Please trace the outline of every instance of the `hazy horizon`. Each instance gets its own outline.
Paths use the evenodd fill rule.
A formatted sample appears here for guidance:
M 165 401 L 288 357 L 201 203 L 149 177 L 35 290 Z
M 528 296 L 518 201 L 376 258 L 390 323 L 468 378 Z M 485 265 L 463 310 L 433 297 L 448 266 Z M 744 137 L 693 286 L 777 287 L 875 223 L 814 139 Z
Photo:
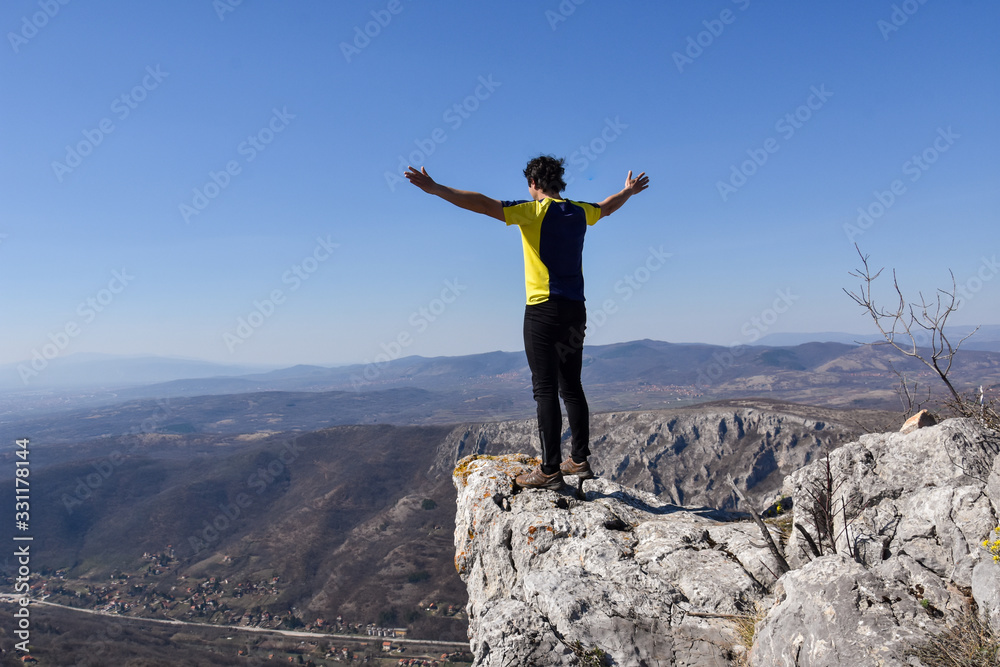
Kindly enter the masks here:
M 441 359 L 472 357 L 496 353 L 522 355 L 523 349 L 501 350 L 481 350 L 466 354 L 444 355 L 394 354 L 395 349 L 385 349 L 372 359 L 341 362 L 319 361 L 297 361 L 293 363 L 244 363 L 187 357 L 144 354 L 77 353 L 47 361 L 43 367 L 38 359 L 0 365 L 0 393 L 13 395 L 26 390 L 26 383 L 16 378 L 27 377 L 29 386 L 40 389 L 49 389 L 92 386 L 119 387 L 149 385 L 178 380 L 254 376 L 304 366 L 332 369 L 360 366 L 379 370 L 388 362 L 410 358 Z M 775 332 L 747 345 L 765 347 L 794 347 L 807 343 L 866 344 L 883 340 L 880 335 L 866 335 L 843 332 Z M 694 341 L 661 341 L 653 339 L 638 339 L 602 344 L 587 343 L 586 348 L 626 345 L 645 341 L 683 346 L 712 346 L 735 351 L 743 346 L 724 346 Z M 984 344 L 983 350 L 1000 351 L 1000 325 L 982 325 L 979 335 L 968 340 Z M 948 334 L 954 343 L 966 335 L 967 326 L 948 326 Z M 92 377 L 86 373 L 103 370 L 112 372 L 112 377 Z M 966 341 L 964 350 L 973 349 Z
M 45 359 L 46 363 L 91 361 L 105 359 L 109 360 L 152 359 L 264 370 L 274 370 L 300 365 L 309 365 L 335 367 L 372 363 L 372 359 L 353 359 L 339 360 L 317 359 L 299 359 L 288 362 L 259 360 L 235 361 L 231 359 L 165 354 L 150 352 L 116 353 L 112 352 L 76 352 Z M 802 332 L 798 331 L 773 331 L 740 345 L 784 346 L 801 344 L 807 342 L 864 343 L 883 340 L 877 330 L 873 333 L 862 333 L 843 331 Z M 1000 324 L 966 325 L 948 324 L 952 338 L 964 331 L 978 328 L 980 332 L 968 340 L 974 342 L 978 339 L 992 342 L 1000 333 Z M 392 356 L 392 360 L 414 357 L 432 358 L 437 357 L 456 357 L 494 353 L 523 353 L 523 345 L 509 349 L 494 348 L 475 350 L 458 354 L 400 354 Z M 730 347 L 735 345 L 695 340 L 666 340 L 651 338 L 612 341 L 597 343 L 587 339 L 586 347 L 625 344 L 645 340 L 682 345 L 704 345 Z M 30 366 L 33 358 L 0 363 L 0 368 L 25 364 Z M 375 356 L 381 358 L 394 352 L 396 348 L 388 346 L 378 351 Z M 775 342 L 790 339 L 794 342 Z

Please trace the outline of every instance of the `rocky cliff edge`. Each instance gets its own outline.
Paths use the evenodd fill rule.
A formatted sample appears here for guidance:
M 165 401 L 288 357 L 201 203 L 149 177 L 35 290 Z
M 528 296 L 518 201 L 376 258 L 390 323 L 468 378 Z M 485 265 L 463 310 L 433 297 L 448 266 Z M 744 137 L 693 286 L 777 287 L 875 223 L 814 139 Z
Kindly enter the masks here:
M 586 481 L 584 500 L 568 485 L 560 491 L 516 490 L 512 478 L 537 462 L 526 456 L 470 456 L 459 462 L 453 477 L 458 493 L 455 564 L 468 589 L 471 648 L 479 665 L 575 665 L 694 666 L 749 664 L 757 667 L 841 665 L 923 665 L 912 650 L 956 623 L 972 598 L 985 622 L 1000 631 L 1000 569 L 983 540 L 1000 538 L 1000 436 L 967 420 L 950 420 L 915 432 L 866 435 L 786 477 L 785 488 L 794 509 L 768 526 L 793 569 L 782 576 L 757 527 L 742 516 L 711 509 L 670 505 L 652 495 L 600 479 Z M 835 510 L 826 530 L 817 523 L 816 497 L 830 489 L 825 505 Z

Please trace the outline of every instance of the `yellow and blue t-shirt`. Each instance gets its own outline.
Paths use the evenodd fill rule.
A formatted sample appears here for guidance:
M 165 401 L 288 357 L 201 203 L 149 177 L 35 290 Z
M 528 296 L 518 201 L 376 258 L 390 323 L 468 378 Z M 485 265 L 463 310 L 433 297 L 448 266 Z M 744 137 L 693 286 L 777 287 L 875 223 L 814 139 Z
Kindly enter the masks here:
M 553 296 L 580 301 L 584 301 L 584 284 L 582 268 L 582 255 L 585 233 L 589 225 L 595 224 L 600 217 L 600 208 L 595 204 L 559 199 L 546 198 L 540 201 L 527 200 L 501 201 L 506 224 L 520 226 L 524 257 L 527 304 L 543 303 Z

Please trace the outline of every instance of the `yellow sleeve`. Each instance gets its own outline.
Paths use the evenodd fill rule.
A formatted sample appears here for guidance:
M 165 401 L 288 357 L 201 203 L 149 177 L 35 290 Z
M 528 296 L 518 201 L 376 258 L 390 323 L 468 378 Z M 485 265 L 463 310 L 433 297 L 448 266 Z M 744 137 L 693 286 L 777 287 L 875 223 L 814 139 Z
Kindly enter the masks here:
M 590 226 L 594 225 L 601 217 L 601 211 L 599 207 L 593 204 L 581 202 L 573 202 L 582 208 L 585 212 L 587 225 Z
M 537 224 L 544 215 L 544 210 L 541 205 L 541 202 L 533 201 L 529 201 L 508 206 L 504 206 L 503 210 L 506 224 L 509 226 L 514 225 L 521 226 Z

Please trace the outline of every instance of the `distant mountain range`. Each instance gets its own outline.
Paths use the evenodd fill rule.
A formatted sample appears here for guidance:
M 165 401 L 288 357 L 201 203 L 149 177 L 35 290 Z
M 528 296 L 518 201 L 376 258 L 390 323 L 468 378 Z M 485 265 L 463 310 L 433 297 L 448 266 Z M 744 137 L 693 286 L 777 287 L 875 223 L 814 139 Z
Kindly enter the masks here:
M 140 356 L 124 356 L 105 354 L 80 353 L 51 359 L 38 359 L 0 365 L 0 392 L 25 392 L 39 389 L 100 387 L 111 388 L 159 383 L 185 378 L 198 378 L 224 376 L 237 376 L 273 370 L 276 366 L 224 364 L 192 359 L 144 355 Z
M 387 423 L 399 425 L 434 424 L 526 418 L 534 415 L 529 372 L 523 353 L 496 352 L 456 357 L 409 357 L 391 361 L 380 367 L 350 366 L 333 368 L 301 366 L 234 377 L 194 378 L 120 389 L 0 395 L 0 427 L 15 437 L 30 436 L 57 443 L 143 432 L 222 434 L 312 430 L 339 425 Z M 900 409 L 897 390 L 901 374 L 917 384 L 918 400 L 929 390 L 939 394 L 942 384 L 926 367 L 885 345 L 849 345 L 841 343 L 807 343 L 802 345 L 729 347 L 644 340 L 586 348 L 583 377 L 592 411 L 664 409 L 723 399 L 759 398 L 839 408 Z M 994 392 L 1000 384 L 1000 352 L 962 350 L 955 360 L 950 377 L 961 391 L 974 392 L 981 385 Z
M 135 398 L 145 395 L 193 395 L 201 393 L 236 393 L 270 390 L 307 391 L 338 389 L 370 389 L 394 382 L 413 374 L 421 374 L 429 366 L 433 366 L 447 376 L 453 371 L 461 375 L 494 375 L 526 368 L 523 352 L 502 352 L 498 351 L 457 357 L 407 357 L 380 364 L 361 364 L 337 366 L 299 365 L 288 367 L 225 364 L 192 359 L 150 356 L 121 356 L 101 354 L 79 354 L 42 361 L 28 361 L 0 365 L 0 393 L 29 393 L 39 391 L 97 389 L 107 391 L 133 389 L 118 395 Z M 750 347 L 790 347 L 813 343 L 837 343 L 854 346 L 882 341 L 878 335 L 837 332 L 816 333 L 780 333 L 763 336 Z M 1000 325 L 984 325 L 963 345 L 963 349 L 1000 352 Z M 598 346 L 588 346 L 586 351 L 596 358 L 606 357 L 602 351 L 631 343 Z M 973 332 L 973 327 L 949 327 L 949 334 L 956 341 Z M 659 343 L 688 349 L 722 347 L 695 343 Z M 147 387 L 150 392 L 145 392 L 137 387 Z
M 854 334 L 842 332 L 821 332 L 819 333 L 778 333 L 765 335 L 755 342 L 762 345 L 775 346 L 790 346 L 813 342 L 835 342 L 847 344 L 870 344 L 884 340 L 880 334 Z M 1000 352 L 1000 325 L 983 325 L 978 328 L 971 326 L 960 326 L 948 327 L 946 331 L 954 343 L 966 336 L 973 335 L 970 339 L 961 345 L 963 349 Z M 918 337 L 918 343 L 927 344 L 926 336 L 923 340 Z

